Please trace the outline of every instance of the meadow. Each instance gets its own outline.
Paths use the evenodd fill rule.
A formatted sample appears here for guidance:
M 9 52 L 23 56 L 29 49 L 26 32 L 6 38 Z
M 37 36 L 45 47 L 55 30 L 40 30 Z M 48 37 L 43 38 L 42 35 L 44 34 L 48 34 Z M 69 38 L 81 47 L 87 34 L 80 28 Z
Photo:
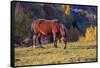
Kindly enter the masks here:
M 53 48 L 52 44 L 47 44 L 46 43 L 45 48 L 32 48 L 32 46 L 28 47 L 16 47 L 15 50 L 15 66 L 35 65 L 50 64 L 56 64 L 69 63 L 73 63 L 78 62 L 76 63 L 81 62 L 92 62 L 97 61 L 96 48 L 97 45 L 95 41 L 91 41 L 93 42 L 68 42 L 67 44 L 67 48 L 65 49 L 63 49 L 63 47 L 59 42 L 58 44 L 58 48 Z

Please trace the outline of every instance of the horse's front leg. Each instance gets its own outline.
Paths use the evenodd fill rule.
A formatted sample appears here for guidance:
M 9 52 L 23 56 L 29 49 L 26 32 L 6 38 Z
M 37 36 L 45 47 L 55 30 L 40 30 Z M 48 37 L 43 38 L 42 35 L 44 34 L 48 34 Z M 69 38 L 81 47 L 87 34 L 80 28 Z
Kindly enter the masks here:
M 65 50 L 67 45 L 67 40 L 64 36 L 63 38 L 62 36 L 61 41 L 64 47 Z
M 67 45 L 67 36 L 63 37 L 65 38 L 64 42 L 65 44 L 64 45 L 64 49 L 66 49 Z
M 67 40 L 65 40 L 64 43 L 64 49 L 66 49 L 67 44 Z
M 53 44 L 56 49 L 57 47 L 57 43 L 56 34 L 53 34 Z

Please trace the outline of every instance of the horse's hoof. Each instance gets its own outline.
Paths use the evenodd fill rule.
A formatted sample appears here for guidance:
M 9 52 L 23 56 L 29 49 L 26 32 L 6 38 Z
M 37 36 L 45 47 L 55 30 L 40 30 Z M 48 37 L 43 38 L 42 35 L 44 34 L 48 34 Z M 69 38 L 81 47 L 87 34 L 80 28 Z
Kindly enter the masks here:
M 39 48 L 39 46 L 37 46 L 33 45 L 33 48 Z
M 56 45 L 53 47 L 58 48 Z
M 66 47 L 63 48 L 66 49 Z
M 56 45 L 54 48 L 58 48 Z
M 36 48 L 36 46 L 33 46 L 33 48 Z

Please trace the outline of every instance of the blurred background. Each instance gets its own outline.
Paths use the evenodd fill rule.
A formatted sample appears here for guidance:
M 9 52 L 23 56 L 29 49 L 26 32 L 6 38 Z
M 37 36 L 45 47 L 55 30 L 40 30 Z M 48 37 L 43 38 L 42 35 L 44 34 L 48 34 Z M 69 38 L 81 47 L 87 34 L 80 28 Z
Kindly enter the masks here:
M 15 4 L 15 44 L 20 44 L 22 43 L 28 45 L 32 45 L 32 39 L 29 39 L 32 37 L 31 30 L 31 24 L 33 20 L 40 19 L 57 19 L 62 23 L 65 25 L 68 30 L 67 35 L 67 40 L 68 42 L 83 41 L 81 42 L 90 41 L 96 41 L 96 35 L 97 19 L 97 8 L 96 6 L 92 6 L 76 5 L 71 5 L 55 4 L 39 3 L 29 3 L 21 2 L 23 3 L 17 2 Z M 49 35 L 47 41 L 49 42 L 53 40 L 49 39 L 52 37 L 50 36 Z

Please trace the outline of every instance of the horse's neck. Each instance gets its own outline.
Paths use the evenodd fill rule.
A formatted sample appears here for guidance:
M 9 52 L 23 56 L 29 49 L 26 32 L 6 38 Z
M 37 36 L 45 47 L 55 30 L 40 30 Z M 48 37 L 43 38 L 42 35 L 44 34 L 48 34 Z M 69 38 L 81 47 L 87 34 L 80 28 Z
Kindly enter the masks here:
M 62 36 L 65 36 L 67 32 L 67 28 L 62 24 L 60 24 L 60 31 Z

